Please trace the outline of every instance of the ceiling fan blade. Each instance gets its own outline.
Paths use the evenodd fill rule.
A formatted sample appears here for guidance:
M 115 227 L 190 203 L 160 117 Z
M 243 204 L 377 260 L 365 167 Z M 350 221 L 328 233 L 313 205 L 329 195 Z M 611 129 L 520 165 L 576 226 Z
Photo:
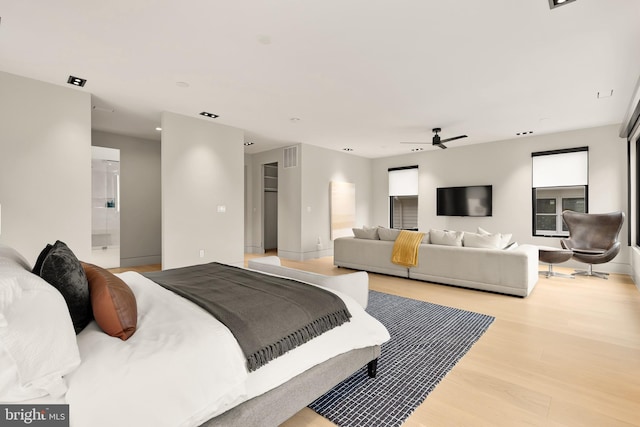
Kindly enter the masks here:
M 433 145 L 437 146 L 443 149 L 444 149 L 448 148 L 441 142 L 440 143 L 434 144 Z
M 458 136 L 441 140 L 441 142 L 447 142 L 459 139 L 465 138 L 468 136 L 466 135 L 461 135 L 459 136 Z
M 402 144 L 429 144 L 432 142 L 399 142 Z

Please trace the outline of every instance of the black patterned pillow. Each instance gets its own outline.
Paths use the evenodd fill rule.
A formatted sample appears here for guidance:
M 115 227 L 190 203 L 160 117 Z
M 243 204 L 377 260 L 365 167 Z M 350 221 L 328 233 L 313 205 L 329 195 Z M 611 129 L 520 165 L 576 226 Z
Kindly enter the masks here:
M 38 273 L 41 277 L 57 289 L 63 295 L 69 310 L 76 334 L 83 330 L 92 319 L 92 313 L 88 282 L 85 272 L 80 262 L 64 242 L 57 241 L 45 255 Z
M 32 272 L 37 275 L 40 276 L 42 265 L 44 261 L 44 260 L 49 253 L 53 247 L 53 245 L 49 244 L 48 243 L 44 249 L 43 249 L 39 255 L 33 268 Z

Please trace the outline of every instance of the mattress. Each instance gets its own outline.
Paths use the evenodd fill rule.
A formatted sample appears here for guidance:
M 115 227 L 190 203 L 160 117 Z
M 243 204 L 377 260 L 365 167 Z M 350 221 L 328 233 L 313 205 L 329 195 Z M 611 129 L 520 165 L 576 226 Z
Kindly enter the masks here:
M 93 322 L 77 336 L 82 364 L 66 377 L 69 388 L 64 401 L 69 404 L 71 425 L 77 427 L 91 426 L 97 427 L 154 425 L 171 427 L 182 426 L 197 426 L 247 400 L 260 395 L 286 382 L 297 375 L 326 360 L 352 350 L 381 344 L 390 338 L 383 325 L 366 313 L 358 303 L 346 295 L 333 291 L 343 299 L 352 316 L 351 321 L 329 331 L 250 373 L 246 369 L 244 356 L 232 334 L 225 326 L 198 306 L 174 294 L 134 271 L 117 275 L 130 286 L 136 297 L 138 308 L 138 331 L 126 341 L 108 336 Z M 44 397 L 40 402 L 57 403 Z

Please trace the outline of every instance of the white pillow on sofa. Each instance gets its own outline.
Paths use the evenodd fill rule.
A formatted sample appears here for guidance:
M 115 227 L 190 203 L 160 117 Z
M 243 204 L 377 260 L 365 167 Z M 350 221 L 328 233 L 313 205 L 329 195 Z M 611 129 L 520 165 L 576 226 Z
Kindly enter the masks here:
M 353 233 L 356 238 L 364 239 L 377 240 L 379 239 L 378 231 L 378 227 L 369 227 L 365 226 L 362 228 L 352 228 Z
M 500 236 L 496 234 L 482 234 L 464 232 L 463 243 L 465 247 L 485 248 L 498 249 L 502 248 Z
M 431 229 L 429 232 L 429 240 L 431 244 L 451 246 L 463 246 L 462 242 L 464 233 L 460 231 L 439 230 Z
M 66 393 L 67 387 L 63 376 L 74 370 L 81 362 L 75 333 L 67 305 L 60 292 L 41 278 L 25 269 L 21 262 L 2 253 L 0 257 L 0 367 L 0 402 L 15 402 L 49 395 L 58 397 Z
M 389 241 L 395 241 L 398 236 L 399 235 L 401 230 L 383 227 L 378 227 L 378 232 L 379 238 L 380 240 Z
M 510 241 L 511 241 L 512 235 L 511 233 L 505 234 L 499 233 L 495 233 L 495 235 L 499 236 L 500 240 L 500 248 L 506 248 Z M 480 227 L 478 227 L 477 232 L 478 234 L 485 235 L 491 235 L 494 234 L 487 231 Z

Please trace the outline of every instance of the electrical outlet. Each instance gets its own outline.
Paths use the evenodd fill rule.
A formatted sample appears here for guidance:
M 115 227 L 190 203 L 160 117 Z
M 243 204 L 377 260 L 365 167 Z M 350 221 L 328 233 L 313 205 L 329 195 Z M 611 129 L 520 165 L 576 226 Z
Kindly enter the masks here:
M 199 252 L 199 254 L 200 258 L 204 258 L 205 254 L 205 250 L 204 249 L 200 249 Z

